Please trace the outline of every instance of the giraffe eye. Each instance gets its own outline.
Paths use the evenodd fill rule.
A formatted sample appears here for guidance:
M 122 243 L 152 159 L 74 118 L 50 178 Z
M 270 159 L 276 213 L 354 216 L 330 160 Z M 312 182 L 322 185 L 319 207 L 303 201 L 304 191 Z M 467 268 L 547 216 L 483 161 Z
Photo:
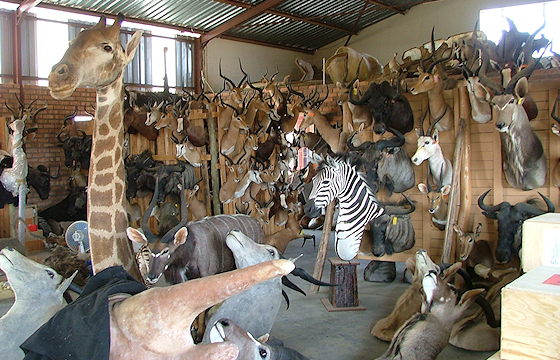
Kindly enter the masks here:
M 103 48 L 105 51 L 110 52 L 112 51 L 112 47 L 109 45 L 105 45 Z

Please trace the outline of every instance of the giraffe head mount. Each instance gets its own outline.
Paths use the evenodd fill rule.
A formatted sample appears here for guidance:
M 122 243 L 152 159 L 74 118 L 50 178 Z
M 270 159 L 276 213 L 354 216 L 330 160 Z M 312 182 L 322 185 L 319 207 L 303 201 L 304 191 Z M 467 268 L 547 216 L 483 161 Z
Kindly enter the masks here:
M 120 40 L 120 30 L 121 24 L 124 20 L 124 16 L 120 13 L 113 25 L 106 27 L 106 17 L 102 16 L 97 24 L 89 29 L 83 31 L 73 40 L 60 62 L 53 66 L 48 78 L 51 95 L 57 99 L 64 99 L 72 95 L 77 87 L 90 86 L 97 88 L 107 86 L 120 78 L 126 65 L 132 61 L 135 51 L 141 40 L 141 30 L 136 31 L 129 41 L 124 50 Z

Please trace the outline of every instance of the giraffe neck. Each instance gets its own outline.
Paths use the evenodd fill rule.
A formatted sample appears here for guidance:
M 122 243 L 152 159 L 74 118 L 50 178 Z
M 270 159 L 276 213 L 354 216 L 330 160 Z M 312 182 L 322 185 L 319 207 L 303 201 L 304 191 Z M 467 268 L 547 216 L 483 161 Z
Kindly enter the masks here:
M 134 276 L 138 271 L 132 251 L 126 233 L 128 222 L 125 206 L 125 192 L 126 188 L 123 155 L 124 132 L 123 117 L 124 85 L 121 76 L 109 85 L 97 88 L 97 105 L 93 133 L 88 191 L 88 205 L 87 212 L 92 261 L 96 273 L 110 266 L 121 265 Z

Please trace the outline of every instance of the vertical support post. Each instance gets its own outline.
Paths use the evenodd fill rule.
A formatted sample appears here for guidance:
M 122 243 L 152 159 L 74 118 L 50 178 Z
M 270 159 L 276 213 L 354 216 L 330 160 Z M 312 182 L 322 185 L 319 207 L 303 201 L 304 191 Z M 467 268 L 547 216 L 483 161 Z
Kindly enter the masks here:
M 336 201 L 332 201 L 327 207 L 325 216 L 325 220 L 323 225 L 323 229 L 322 236 L 317 255 L 313 276 L 316 279 L 321 280 L 324 268 L 328 246 L 330 238 L 334 212 Z M 310 292 L 317 293 L 319 290 L 319 286 L 313 284 L 310 288 Z
M 218 166 L 217 134 L 216 120 L 215 119 L 212 112 L 212 108 L 209 103 L 206 105 L 208 112 L 208 125 L 210 150 L 211 158 L 210 163 L 210 167 L 212 183 L 212 193 L 213 215 L 221 214 L 221 208 L 219 198 L 220 183 L 220 179 L 217 166 Z

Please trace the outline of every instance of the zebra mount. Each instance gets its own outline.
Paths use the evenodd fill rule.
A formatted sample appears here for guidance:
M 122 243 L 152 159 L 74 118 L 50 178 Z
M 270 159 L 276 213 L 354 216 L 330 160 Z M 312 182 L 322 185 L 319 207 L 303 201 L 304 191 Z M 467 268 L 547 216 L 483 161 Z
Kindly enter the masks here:
M 329 312 L 336 311 L 356 311 L 367 310 L 364 306 L 359 305 L 358 291 L 357 270 L 358 261 L 345 261 L 338 258 L 330 258 L 328 259 L 331 264 L 330 283 L 334 284 L 338 284 L 337 286 L 329 287 L 329 299 L 321 299 L 321 301 L 325 307 Z

